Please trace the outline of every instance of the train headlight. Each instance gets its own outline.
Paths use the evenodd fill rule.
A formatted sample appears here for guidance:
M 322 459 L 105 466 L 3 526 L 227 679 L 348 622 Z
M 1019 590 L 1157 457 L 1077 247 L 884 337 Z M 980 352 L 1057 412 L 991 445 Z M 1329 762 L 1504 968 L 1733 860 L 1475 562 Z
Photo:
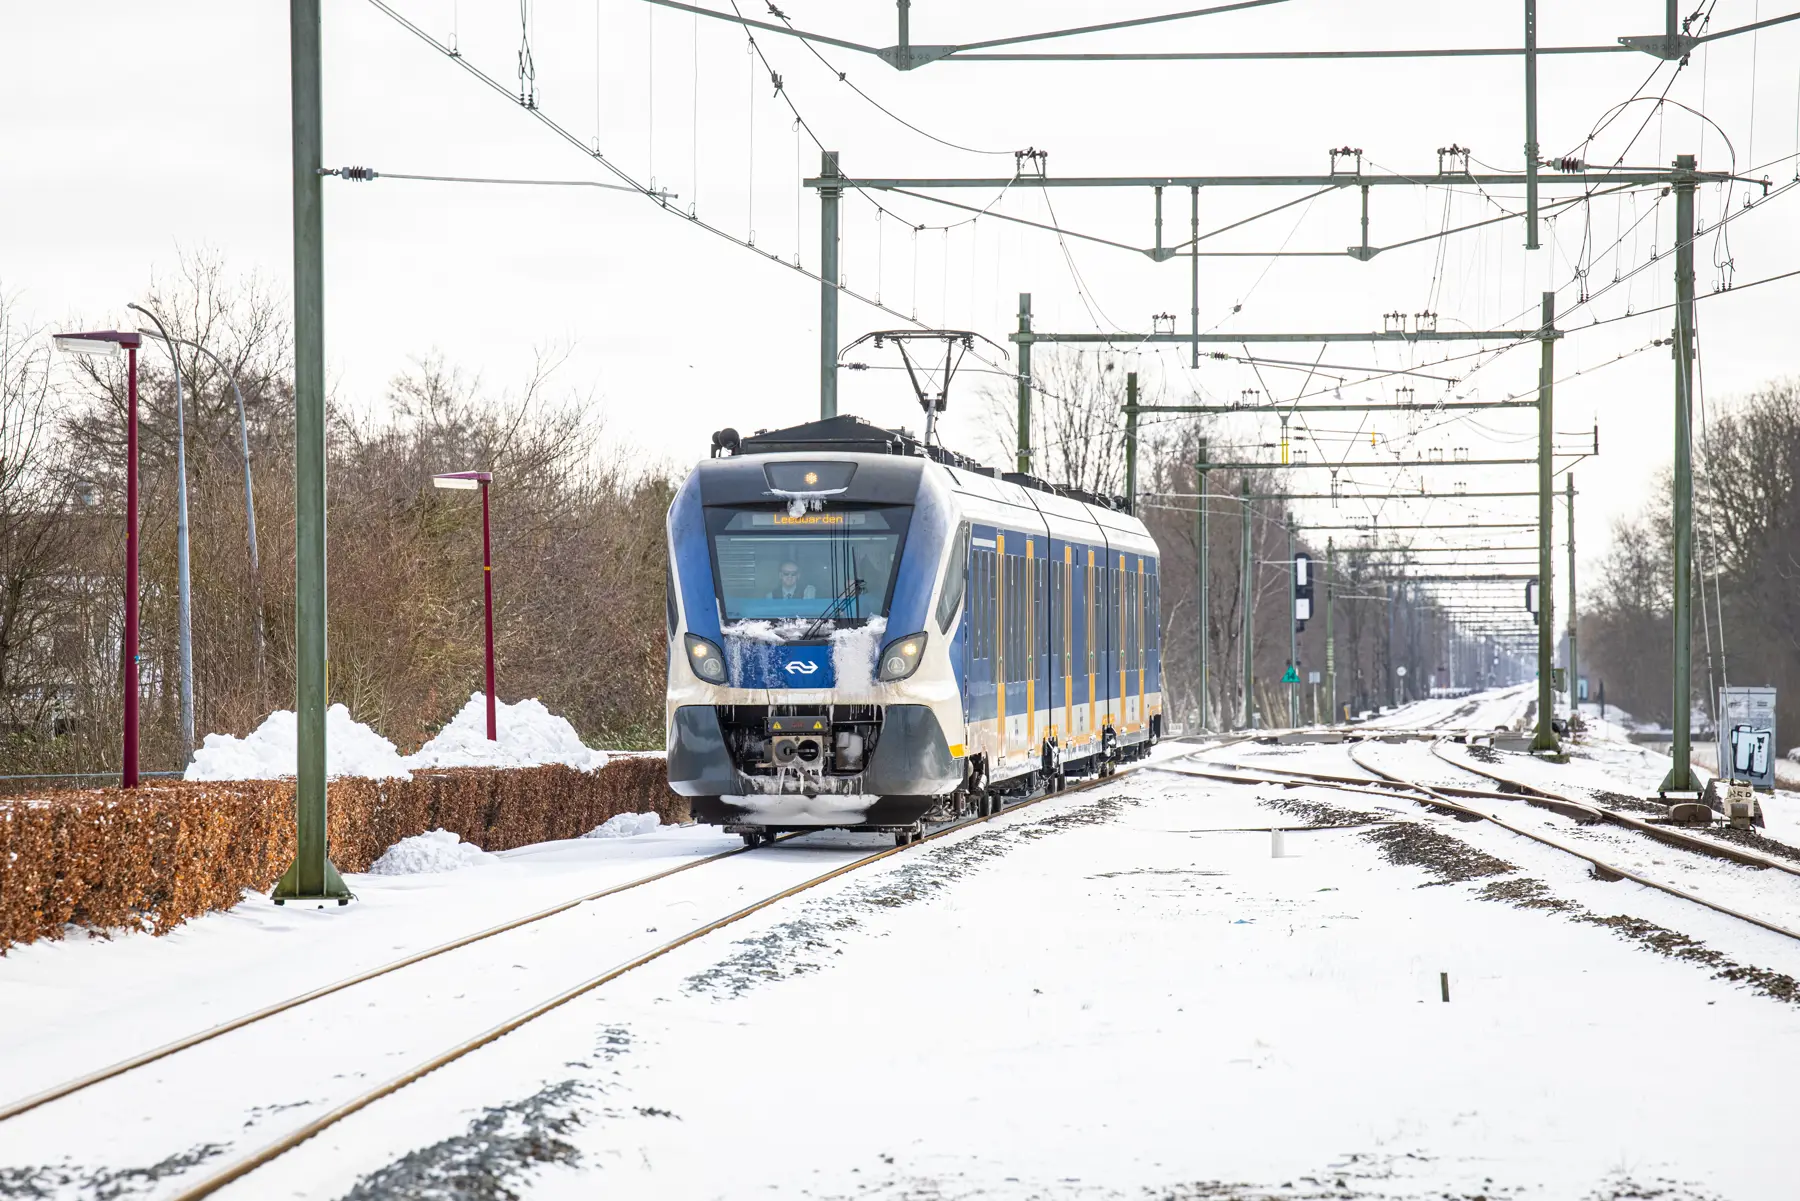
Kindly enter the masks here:
M 922 658 L 927 640 L 926 633 L 918 633 L 891 642 L 881 651 L 878 679 L 884 683 L 907 679 L 915 672 Z
M 711 683 L 722 684 L 727 683 L 727 675 L 723 653 L 714 643 L 690 633 L 684 636 L 689 663 L 696 676 Z

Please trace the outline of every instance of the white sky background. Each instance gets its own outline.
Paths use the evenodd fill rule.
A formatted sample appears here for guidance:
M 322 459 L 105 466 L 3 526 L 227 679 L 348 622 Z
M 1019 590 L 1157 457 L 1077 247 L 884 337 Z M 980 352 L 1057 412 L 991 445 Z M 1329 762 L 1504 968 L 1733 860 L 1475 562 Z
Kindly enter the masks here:
M 629 195 L 591 190 L 326 180 L 327 363 L 339 398 L 378 407 L 389 377 L 436 349 L 498 391 L 522 383 L 538 348 L 572 345 L 558 384 L 599 406 L 610 437 L 676 465 L 703 456 L 712 429 L 779 427 L 817 414 L 818 285 Z M 232 272 L 261 272 L 285 294 L 291 278 L 287 6 L 218 2 L 6 6 L 0 13 L 0 284 L 41 321 L 109 322 L 183 251 L 211 249 Z M 801 113 L 852 174 L 1007 176 L 1018 147 L 1048 148 L 1051 175 L 1325 172 L 1328 146 L 1362 146 L 1374 170 L 1435 172 L 1437 146 L 1459 142 L 1496 169 L 1522 166 L 1522 61 L 1518 58 L 1237 63 L 935 64 L 904 75 L 848 49 L 821 52 L 875 98 L 928 132 L 999 156 L 949 150 L 906 129 L 853 94 L 793 38 L 758 35 Z M 732 26 L 628 0 L 534 0 L 539 107 L 636 177 L 673 190 L 703 218 L 817 269 L 817 199 L 796 185 L 819 161 Z M 846 197 L 843 260 L 847 283 L 929 323 L 974 327 L 1003 344 L 1021 291 L 1032 291 L 1039 330 L 1145 329 L 1164 310 L 1187 329 L 1188 267 L 1073 240 L 1068 245 L 1092 295 L 1085 305 L 1053 236 L 994 221 L 916 235 L 889 219 L 879 248 L 870 204 Z M 604 171 L 362 0 L 325 4 L 325 161 L 407 173 L 601 179 Z M 1451 239 L 1439 274 L 1437 242 L 1376 257 L 1203 259 L 1201 327 L 1228 330 L 1380 329 L 1385 311 L 1435 308 L 1443 326 L 1535 325 L 1539 291 L 1571 280 L 1585 225 L 1579 208 L 1544 230 L 1557 247 L 1527 257 L 1517 220 Z M 1046 50 L 1436 47 L 1517 44 L 1522 3 L 1292 3 L 1039 47 Z M 1614 516 L 1636 510 L 1672 444 L 1672 359 L 1660 347 L 1558 386 L 1558 429 L 1600 428 L 1602 458 L 1580 465 L 1582 558 L 1592 561 Z M 1800 127 L 1800 21 L 1700 50 L 1669 94 L 1710 114 L 1736 143 L 1739 169 L 1763 162 L 1777 186 L 1794 179 Z M 1710 403 L 1796 370 L 1800 278 L 1702 302 L 1698 315 L 1705 395 Z M 1596 119 L 1640 85 L 1656 61 L 1637 53 L 1543 58 L 1539 134 L 1546 155 L 1576 150 Z M 914 0 L 914 42 L 964 41 L 1174 9 L 1148 0 Z M 511 0 L 395 0 L 398 9 L 509 86 L 515 82 L 520 13 Z M 1660 251 L 1664 260 L 1580 310 L 1566 327 L 1671 300 L 1673 199 L 1591 269 L 1594 290 Z M 1346 189 L 1209 242 L 1209 249 L 1340 249 L 1358 240 L 1356 191 Z M 1540 45 L 1592 45 L 1660 31 L 1662 5 L 1646 0 L 1543 0 Z M 1361 425 L 1359 459 L 1372 427 L 1406 450 L 1509 457 L 1531 453 L 1530 410 L 1409 434 L 1404 420 Z M 1728 226 L 1737 283 L 1800 267 L 1800 199 L 1789 193 Z M 1191 373 L 1173 348 L 1139 358 L 1145 377 L 1165 374 L 1169 400 L 1196 387 L 1218 400 L 1260 387 L 1287 400 L 1305 375 L 1207 360 Z M 1054 192 L 1060 224 L 1139 246 L 1152 241 L 1150 191 Z M 1599 367 L 1670 332 L 1664 312 L 1570 336 L 1558 345 L 1557 376 Z M 784 0 L 797 26 L 882 46 L 894 41 L 893 4 Z M 1673 110 L 1646 129 L 1626 163 L 1651 167 L 1693 150 L 1707 169 L 1732 165 L 1722 137 Z M 1370 239 L 1378 245 L 1435 231 L 1445 216 L 1443 190 L 1375 188 Z M 916 429 L 921 417 L 901 373 L 843 372 L 841 410 Z M 1449 390 L 1490 400 L 1534 387 L 1538 352 L 1525 346 Z M 945 441 L 982 450 L 989 433 L 971 374 L 953 392 Z M 1325 360 L 1390 368 L 1468 349 L 1340 344 Z M 1203 191 L 1203 231 L 1299 193 Z M 1651 206 L 1641 197 L 1591 206 L 1596 251 Z M 1529 490 L 1531 469 L 1437 471 L 1433 483 Z M 1714 30 L 1788 11 L 1786 0 L 1716 0 Z M 1315 419 L 1313 459 L 1344 454 L 1358 414 Z M 845 298 L 841 342 L 903 322 Z M 882 200 L 904 220 L 936 226 L 967 215 L 899 196 Z M 1610 164 L 1650 108 L 1639 104 L 1613 126 L 1590 157 Z M 1489 200 L 1461 192 L 1449 202 L 1452 225 L 1493 215 Z M 1043 197 L 1015 189 L 998 211 L 1044 222 Z M 1165 239 L 1187 237 L 1187 194 L 1167 195 Z M 1531 519 L 1533 501 L 1482 502 L 1489 519 Z M 1718 281 L 1711 235 L 1696 255 L 1701 296 Z M 1710 227 L 1728 197 L 1706 186 L 1697 211 Z M 1352 520 L 1365 508 L 1303 508 L 1318 521 Z M 1393 396 L 1391 379 L 1345 390 L 1348 397 Z M 1412 507 L 1442 520 L 1478 503 Z M 1412 380 L 1419 402 L 1443 395 L 1446 384 Z M 1265 355 L 1310 360 L 1317 346 L 1261 350 Z M 1232 427 L 1272 442 L 1275 421 Z M 894 365 L 893 350 L 853 357 Z M 1345 476 L 1378 487 L 1385 472 Z

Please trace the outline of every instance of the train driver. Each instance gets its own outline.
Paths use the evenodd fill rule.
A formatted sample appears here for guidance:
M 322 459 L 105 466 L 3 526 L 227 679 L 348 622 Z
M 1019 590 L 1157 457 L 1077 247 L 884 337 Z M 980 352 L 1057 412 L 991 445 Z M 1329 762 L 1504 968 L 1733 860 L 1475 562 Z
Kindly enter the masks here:
M 768 594 L 768 599 L 775 600 L 804 599 L 809 600 L 816 599 L 816 589 L 812 584 L 801 585 L 799 578 L 800 573 L 797 563 L 791 560 L 784 560 L 779 566 L 779 585 Z

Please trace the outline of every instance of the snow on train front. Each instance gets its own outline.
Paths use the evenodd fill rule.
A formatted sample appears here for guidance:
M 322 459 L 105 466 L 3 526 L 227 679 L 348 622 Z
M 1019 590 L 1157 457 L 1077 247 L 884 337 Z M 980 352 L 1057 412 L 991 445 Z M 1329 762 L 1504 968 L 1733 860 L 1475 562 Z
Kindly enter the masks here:
M 827 449 L 882 433 L 852 417 L 786 430 L 790 445 L 827 448 L 782 451 L 773 436 L 743 440 L 734 453 L 702 462 L 677 494 L 669 513 L 667 748 L 670 786 L 689 799 L 696 819 L 740 833 L 751 846 L 783 830 L 835 827 L 888 830 L 914 838 L 926 813 L 947 803 L 964 784 L 963 718 L 951 622 L 934 622 L 955 527 L 953 496 L 925 458 Z

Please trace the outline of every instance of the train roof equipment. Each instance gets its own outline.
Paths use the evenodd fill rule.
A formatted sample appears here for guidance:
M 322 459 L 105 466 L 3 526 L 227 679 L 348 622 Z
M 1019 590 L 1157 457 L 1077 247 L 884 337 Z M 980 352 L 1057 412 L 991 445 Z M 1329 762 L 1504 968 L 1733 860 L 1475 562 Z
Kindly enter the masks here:
M 937 444 L 927 443 L 906 430 L 887 430 L 854 415 L 845 414 L 775 430 L 761 429 L 746 437 L 727 427 L 712 436 L 712 457 L 767 454 L 808 453 L 881 454 L 923 458 L 970 473 L 981 474 L 1040 492 L 1123 513 L 1129 511 L 1124 497 L 1096 493 L 1068 485 L 1053 483 L 1027 473 L 1001 471 Z

